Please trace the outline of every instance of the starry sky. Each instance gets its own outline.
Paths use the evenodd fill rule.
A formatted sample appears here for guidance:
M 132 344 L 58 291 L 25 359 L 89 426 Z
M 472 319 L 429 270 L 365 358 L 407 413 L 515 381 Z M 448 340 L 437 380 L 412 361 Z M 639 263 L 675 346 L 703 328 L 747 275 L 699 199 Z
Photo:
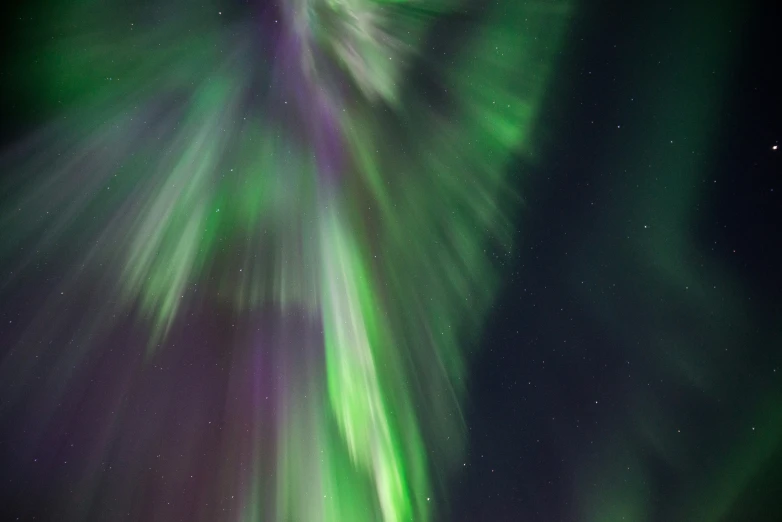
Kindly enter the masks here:
M 0 514 L 1 520 L 450 521 L 770 521 L 782 519 L 782 272 L 780 177 L 782 170 L 782 84 L 778 70 L 780 9 L 736 1 L 712 2 L 353 0 L 103 2 L 38 0 L 14 7 L 4 24 L 0 148 Z
M 512 258 L 499 260 L 507 282 L 487 324 L 469 398 L 471 445 L 464 472 L 455 481 L 454 520 L 718 521 L 779 520 L 780 464 L 780 242 L 779 159 L 776 148 L 780 127 L 779 72 L 765 50 L 779 48 L 779 10 L 708 6 L 698 2 L 600 3 L 577 18 L 547 113 L 552 119 L 544 161 L 530 175 L 524 189 L 529 196 L 517 228 L 521 247 Z

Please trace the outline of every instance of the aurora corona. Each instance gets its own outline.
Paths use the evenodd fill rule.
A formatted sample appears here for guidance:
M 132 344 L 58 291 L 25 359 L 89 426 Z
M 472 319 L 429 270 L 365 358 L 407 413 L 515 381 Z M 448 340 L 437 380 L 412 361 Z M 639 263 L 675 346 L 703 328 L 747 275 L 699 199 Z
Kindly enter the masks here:
M 2 169 L 12 172 L 0 221 L 5 238 L 0 255 L 13 274 L 2 290 L 13 296 L 46 255 L 63 267 L 46 279 L 47 293 L 0 367 L 6 402 L 2 413 L 30 409 L 26 426 L 38 435 L 23 451 L 34 453 L 70 419 L 91 414 L 90 429 L 75 420 L 67 435 L 84 446 L 77 493 L 62 492 L 62 520 L 426 521 L 435 515 L 449 469 L 458 462 L 464 439 L 459 404 L 464 392 L 466 351 L 494 294 L 492 253 L 512 249 L 509 221 L 518 200 L 506 178 L 511 166 L 532 158 L 539 108 L 570 7 L 564 1 L 370 0 L 288 0 L 233 9 L 173 0 L 152 5 L 69 1 L 37 51 L 37 72 L 47 79 L 35 94 L 58 108 L 57 117 L 2 154 Z

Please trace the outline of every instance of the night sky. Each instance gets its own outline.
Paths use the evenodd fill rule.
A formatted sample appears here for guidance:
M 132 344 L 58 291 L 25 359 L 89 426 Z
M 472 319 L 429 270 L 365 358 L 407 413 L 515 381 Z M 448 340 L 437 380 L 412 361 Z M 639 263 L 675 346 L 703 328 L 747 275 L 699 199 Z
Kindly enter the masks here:
M 782 521 L 782 189 L 781 8 L 726 2 L 364 0 L 206 1 L 34 0 L 13 7 L 3 21 L 0 136 L 0 520 L 115 521 L 634 521 Z
M 469 396 L 471 446 L 464 473 L 455 480 L 454 520 L 665 520 L 700 521 L 781 520 L 780 429 L 780 298 L 782 294 L 779 184 L 782 162 L 773 146 L 779 141 L 782 85 L 772 49 L 779 49 L 780 9 L 738 9 L 726 22 L 714 5 L 691 2 L 620 3 L 600 2 L 577 19 L 547 111 L 553 121 L 542 161 L 523 184 L 529 197 L 518 221 L 519 252 L 501 263 L 506 284 L 486 326 Z M 713 43 L 699 39 L 712 30 L 716 39 L 734 39 L 718 57 L 707 57 Z M 727 68 L 713 77 L 705 58 Z

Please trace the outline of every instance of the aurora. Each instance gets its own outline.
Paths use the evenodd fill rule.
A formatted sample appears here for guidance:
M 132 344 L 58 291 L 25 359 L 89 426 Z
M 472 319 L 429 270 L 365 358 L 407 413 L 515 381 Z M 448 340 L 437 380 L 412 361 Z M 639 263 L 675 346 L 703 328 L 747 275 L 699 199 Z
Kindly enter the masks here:
M 64 2 L 41 33 L 53 35 L 24 58 L 43 80 L 32 89 L 58 114 L 2 154 L 3 170 L 11 173 L 0 223 L 5 235 L 0 254 L 12 273 L 3 290 L 13 296 L 41 267 L 41 258 L 58 261 L 46 279 L 47 291 L 0 367 L 7 388 L 5 413 L 26 411 L 24 424 L 38 436 L 24 450 L 36 455 L 51 437 L 82 448 L 75 495 L 64 490 L 56 500 L 62 520 L 150 520 L 427 521 L 436 514 L 450 470 L 459 464 L 465 440 L 461 410 L 468 351 L 496 292 L 497 280 L 492 254 L 514 249 L 510 224 L 521 199 L 507 179 L 510 164 L 535 161 L 535 138 L 541 104 L 572 7 L 566 2 L 476 2 L 456 0 L 291 0 L 234 7 L 176 1 L 148 4 Z M 90 415 L 89 424 L 71 421 Z

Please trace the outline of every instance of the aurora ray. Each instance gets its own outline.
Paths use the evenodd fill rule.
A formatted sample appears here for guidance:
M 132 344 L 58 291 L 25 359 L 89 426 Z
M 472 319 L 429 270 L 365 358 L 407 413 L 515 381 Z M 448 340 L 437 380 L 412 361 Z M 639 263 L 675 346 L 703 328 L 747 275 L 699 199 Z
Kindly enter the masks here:
M 73 427 L 70 437 L 86 443 L 78 496 L 62 495 L 63 520 L 108 519 L 120 511 L 137 520 L 426 521 L 444 493 L 442 473 L 455 463 L 463 442 L 459 403 L 464 391 L 465 353 L 495 292 L 490 251 L 512 249 L 508 223 L 518 200 L 505 180 L 510 163 L 532 159 L 538 111 L 570 7 L 566 1 L 484 3 L 454 0 L 296 0 L 245 7 L 194 6 L 182 1 L 134 5 L 85 1 L 63 3 L 44 43 L 34 47 L 33 73 L 46 79 L 37 94 L 58 107 L 56 118 L 3 154 L 2 170 L 14 173 L 4 191 L 2 260 L 11 275 L 3 290 L 12 297 L 45 257 L 69 268 L 51 273 L 48 294 L 0 367 L 8 415 L 38 404 L 25 423 L 44 440 L 89 404 L 104 427 L 88 435 Z M 123 471 L 104 478 L 108 462 L 123 462 Z M 116 368 L 111 383 L 99 376 L 106 367 Z M 33 440 L 25 451 L 37 452 L 42 440 Z M 154 486 L 141 486 L 154 473 L 160 471 Z M 46 370 L 38 361 L 57 361 Z

